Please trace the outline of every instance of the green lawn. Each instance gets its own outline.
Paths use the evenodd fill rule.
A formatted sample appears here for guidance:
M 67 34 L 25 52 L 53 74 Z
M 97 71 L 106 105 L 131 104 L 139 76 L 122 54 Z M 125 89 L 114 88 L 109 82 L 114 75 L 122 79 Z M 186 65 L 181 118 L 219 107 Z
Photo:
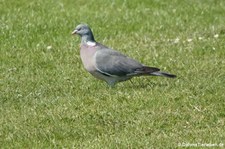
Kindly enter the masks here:
M 200 147 L 214 144 L 214 148 L 225 148 L 225 133 L 224 129 L 225 115 L 225 0 L 172 0 L 168 1 L 162 0 L 79 0 L 75 1 L 71 0 L 0 0 L 0 127 L 0 148 L 147 148 L 179 148 L 186 145 L 191 148 L 197 144 Z M 79 55 L 79 49 L 80 39 L 70 35 L 74 28 L 81 23 L 86 23 L 90 25 L 94 33 L 96 40 L 136 59 L 147 65 L 158 67 L 165 71 L 178 75 L 177 79 L 171 79 L 159 77 L 142 77 L 118 84 L 113 88 L 108 87 L 106 83 L 95 79 L 84 70 Z

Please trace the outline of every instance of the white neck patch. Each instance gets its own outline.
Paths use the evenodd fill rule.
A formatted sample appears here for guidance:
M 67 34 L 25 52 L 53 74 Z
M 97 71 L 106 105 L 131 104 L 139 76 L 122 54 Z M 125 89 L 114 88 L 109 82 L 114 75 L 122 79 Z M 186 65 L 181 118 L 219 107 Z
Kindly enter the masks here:
M 87 41 L 87 45 L 90 46 L 95 46 L 96 44 L 96 42 Z

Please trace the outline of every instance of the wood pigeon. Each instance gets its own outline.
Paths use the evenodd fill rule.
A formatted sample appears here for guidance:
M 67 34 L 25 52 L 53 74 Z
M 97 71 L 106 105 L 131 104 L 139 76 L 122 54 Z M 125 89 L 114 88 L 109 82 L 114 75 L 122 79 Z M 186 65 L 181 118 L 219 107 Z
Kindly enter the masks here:
M 174 78 L 177 76 L 175 75 L 160 71 L 160 69 L 159 68 L 151 67 L 145 65 L 127 56 L 122 54 L 119 52 L 99 43 L 95 41 L 93 34 L 89 26 L 85 24 L 79 24 L 72 33 L 73 35 L 76 34 L 80 36 L 81 38 L 80 53 L 81 59 L 86 70 L 90 73 L 95 77 L 106 82 L 107 82 L 108 85 L 113 86 L 117 83 L 120 82 L 125 81 L 137 76 L 147 76 L 145 75 L 154 76 L 162 76 L 170 78 Z

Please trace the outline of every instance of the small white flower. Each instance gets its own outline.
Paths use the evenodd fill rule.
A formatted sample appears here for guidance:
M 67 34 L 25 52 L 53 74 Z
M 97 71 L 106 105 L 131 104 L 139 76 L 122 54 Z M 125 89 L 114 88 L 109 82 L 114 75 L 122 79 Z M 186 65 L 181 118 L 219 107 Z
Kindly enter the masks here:
M 52 48 L 52 46 L 47 46 L 47 50 L 51 50 Z
M 192 42 L 192 39 L 190 38 L 186 40 L 189 42 Z
M 214 38 L 218 38 L 219 36 L 220 35 L 216 34 L 215 33 Z
M 181 39 L 177 38 L 174 40 L 174 43 L 178 43 L 180 40 Z
M 199 40 L 202 40 L 204 38 L 202 37 L 198 37 Z

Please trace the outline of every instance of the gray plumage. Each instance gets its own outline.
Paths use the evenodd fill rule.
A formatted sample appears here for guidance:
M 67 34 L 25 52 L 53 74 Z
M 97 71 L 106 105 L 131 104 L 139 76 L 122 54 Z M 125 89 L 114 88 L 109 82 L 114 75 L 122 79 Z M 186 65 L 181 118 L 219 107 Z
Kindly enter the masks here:
M 136 76 L 150 75 L 155 76 L 162 76 L 171 78 L 175 78 L 177 76 L 165 72 L 161 72 L 160 69 L 153 67 L 149 67 L 142 64 L 137 61 L 122 54 L 117 51 L 107 47 L 95 41 L 93 34 L 91 30 L 88 25 L 84 24 L 79 24 L 72 33 L 73 34 L 77 34 L 81 37 L 81 41 L 80 52 L 81 59 L 86 70 L 90 73 L 95 77 L 99 79 L 103 80 L 109 84 L 110 86 L 114 86 L 115 84 L 119 82 L 128 80 Z

